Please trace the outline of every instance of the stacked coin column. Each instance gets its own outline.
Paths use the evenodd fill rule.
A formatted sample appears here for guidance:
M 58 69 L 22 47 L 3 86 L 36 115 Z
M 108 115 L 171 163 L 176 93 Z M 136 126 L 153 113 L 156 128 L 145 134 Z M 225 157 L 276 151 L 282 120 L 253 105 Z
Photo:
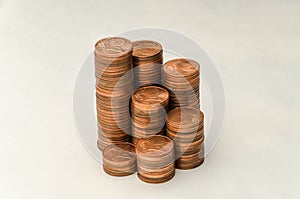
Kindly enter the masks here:
M 199 96 L 199 85 L 200 81 L 199 74 L 200 66 L 196 61 L 189 59 L 175 59 L 167 62 L 163 65 L 162 70 L 162 82 L 165 87 L 169 90 L 170 94 L 170 108 L 172 109 L 178 107 L 184 107 L 189 106 L 199 108 L 200 101 Z
M 132 43 L 126 39 L 118 37 L 103 38 L 95 44 L 95 49 L 94 53 L 95 61 L 96 89 L 96 100 L 98 124 L 98 147 L 101 151 L 106 146 L 112 143 L 120 141 L 126 142 L 130 142 L 131 138 L 130 134 L 131 130 L 131 121 L 129 111 L 129 103 L 133 90 L 132 56 Z
M 108 174 L 114 176 L 127 176 L 135 173 L 136 171 L 136 162 L 135 147 L 133 144 L 124 142 L 117 142 L 119 143 L 112 144 L 104 148 L 103 153 L 103 170 Z
M 136 144 L 139 139 L 148 137 L 154 135 L 164 134 L 165 130 L 165 126 L 166 114 L 167 109 L 169 100 L 169 94 L 167 90 L 163 88 L 156 86 L 145 86 L 136 90 L 132 97 L 131 102 L 132 129 L 132 141 Z
M 138 176 L 142 181 L 150 183 L 160 183 L 165 182 L 171 179 L 175 175 L 174 156 L 174 144 L 172 140 L 165 136 L 158 135 L 145 138 L 139 140 L 136 146 L 137 168 L 138 172 Z
M 166 128 L 166 132 L 167 136 L 173 140 L 175 145 L 176 157 L 176 168 L 181 169 L 191 169 L 197 167 L 203 163 L 204 159 L 204 116 L 202 112 L 198 109 L 193 108 L 189 107 L 190 108 L 176 108 L 170 111 L 167 116 Z
M 137 41 L 133 42 L 133 60 L 135 79 L 136 86 L 137 88 L 144 85 L 155 84 L 160 84 L 161 80 L 161 68 L 163 61 L 163 53 L 162 46 L 158 43 L 153 41 L 145 40 L 140 40 L 142 41 Z

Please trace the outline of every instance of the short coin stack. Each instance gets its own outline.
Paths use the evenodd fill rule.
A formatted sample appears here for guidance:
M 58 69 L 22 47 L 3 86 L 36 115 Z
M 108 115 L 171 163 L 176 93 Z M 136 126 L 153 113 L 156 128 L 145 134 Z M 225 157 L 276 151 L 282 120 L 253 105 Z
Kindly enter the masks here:
M 135 173 L 136 171 L 136 163 L 135 146 L 132 144 L 123 142 L 119 142 L 110 145 L 106 147 L 103 151 L 103 170 L 108 174 L 114 176 L 127 176 Z
M 140 138 L 144 138 L 153 135 L 163 134 L 165 131 L 165 125 L 166 113 L 168 106 L 169 98 L 169 94 L 167 90 L 161 87 L 157 86 L 144 86 L 136 90 L 132 97 L 131 102 L 132 129 L 132 137 L 133 143 L 137 143 Z
M 196 61 L 189 59 L 174 59 L 165 63 L 162 68 L 162 82 L 165 87 L 169 90 L 170 94 L 170 108 L 172 109 L 178 107 L 182 107 L 189 106 L 199 108 L 199 83 L 200 79 L 199 76 L 199 72 L 200 66 Z
M 159 135 L 155 135 L 147 138 L 140 139 L 136 145 L 137 168 L 138 172 L 138 176 L 142 181 L 150 183 L 160 183 L 165 182 L 171 179 L 175 175 L 174 154 L 174 145 L 172 141 L 168 137 Z
M 191 169 L 196 167 L 202 164 L 204 160 L 204 116 L 202 112 L 198 109 L 187 107 L 185 108 L 176 108 L 170 111 L 167 116 L 166 131 L 167 136 L 174 141 L 176 154 L 176 168 L 183 169 Z
M 132 43 L 126 39 L 118 37 L 113 37 L 109 38 L 105 38 L 98 41 L 95 45 L 94 55 L 95 59 L 96 92 L 97 115 L 98 121 L 98 147 L 101 151 L 106 146 L 112 143 L 120 141 L 126 142 L 130 141 L 130 127 L 131 127 L 129 110 L 128 110 L 130 98 L 133 91 L 133 74 L 131 70 L 132 68 Z
M 163 60 L 163 52 L 162 47 L 159 43 L 152 41 L 146 40 L 142 40 L 140 41 L 134 41 L 133 44 L 133 54 L 132 52 L 135 78 L 136 87 L 139 87 L 144 85 L 155 84 L 160 84 L 161 80 L 161 68 Z

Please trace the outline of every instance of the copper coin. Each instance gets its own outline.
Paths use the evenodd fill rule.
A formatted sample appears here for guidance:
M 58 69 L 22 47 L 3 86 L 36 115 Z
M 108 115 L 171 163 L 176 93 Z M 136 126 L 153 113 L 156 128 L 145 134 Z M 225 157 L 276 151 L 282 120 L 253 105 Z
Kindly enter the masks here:
M 202 112 L 198 109 L 189 107 L 184 107 L 186 108 L 176 108 L 170 111 L 167 116 L 167 121 L 168 125 L 172 126 L 176 128 L 177 127 L 185 128 L 189 128 L 197 126 L 203 122 L 204 118 L 204 116 Z
M 124 38 L 118 37 L 107 37 L 109 38 L 104 38 L 98 41 L 95 45 L 95 53 L 100 56 L 107 57 L 119 57 L 130 54 L 132 50 L 132 42 Z
M 128 176 L 134 174 L 136 172 L 136 168 L 134 167 L 130 168 L 126 170 L 121 169 L 117 169 L 113 168 L 103 165 L 103 169 L 106 174 L 107 172 L 107 174 L 112 176 L 119 177 Z
M 183 143 L 179 141 L 178 143 L 175 139 L 174 141 L 175 151 L 177 157 L 184 155 L 189 155 L 200 151 L 202 146 L 203 146 L 204 142 L 204 136 L 203 136 L 199 139 L 191 142 Z
M 104 148 L 103 153 L 103 165 L 104 171 L 108 171 L 107 173 L 111 175 L 118 176 L 124 176 L 128 174 L 129 175 L 135 173 L 136 169 L 136 163 L 135 148 L 133 144 L 127 143 L 117 142 L 115 143 L 110 145 Z
M 168 138 L 169 137 L 159 135 L 155 135 L 147 138 L 140 139 L 136 146 L 136 153 L 138 153 L 148 157 L 159 157 L 164 156 L 173 152 L 174 150 L 174 146 L 173 141 Z
M 162 104 L 167 101 L 168 101 L 169 95 L 168 91 L 163 88 L 156 86 L 146 86 L 148 87 L 143 87 L 139 88 L 133 95 L 132 98 L 132 102 L 141 106 L 146 108 L 152 105 Z
M 175 170 L 174 163 L 171 164 L 163 168 L 157 169 L 147 169 L 142 167 L 138 165 L 138 175 L 139 179 L 145 182 L 154 184 L 166 182 L 173 178 L 175 174 Z
M 199 140 L 204 134 L 204 130 L 203 128 L 199 130 L 191 133 L 180 133 L 172 131 L 168 129 L 166 129 L 166 135 L 171 139 L 176 142 L 185 143 L 190 143 L 196 140 Z
M 200 151 L 194 154 L 188 155 L 183 155 L 181 156 L 177 159 L 175 164 L 177 169 L 179 169 L 186 170 L 195 168 L 201 165 L 204 161 L 204 145 L 202 145 L 202 147 Z
M 133 44 L 133 49 L 132 56 L 135 57 L 142 59 L 145 58 L 153 57 L 157 55 L 162 52 L 162 47 L 158 42 L 147 40 L 142 40 L 138 41 L 134 41 Z
M 120 142 L 116 142 L 116 143 L 110 145 L 106 147 L 103 151 L 103 158 L 104 164 L 111 166 L 117 167 L 118 168 L 122 168 L 130 165 L 135 164 L 136 158 L 135 151 L 135 147 L 133 144 L 129 143 Z
M 180 75 L 185 76 L 191 76 L 199 72 L 200 66 L 196 61 L 189 59 L 174 59 L 165 63 L 162 70 L 169 75 L 176 76 Z

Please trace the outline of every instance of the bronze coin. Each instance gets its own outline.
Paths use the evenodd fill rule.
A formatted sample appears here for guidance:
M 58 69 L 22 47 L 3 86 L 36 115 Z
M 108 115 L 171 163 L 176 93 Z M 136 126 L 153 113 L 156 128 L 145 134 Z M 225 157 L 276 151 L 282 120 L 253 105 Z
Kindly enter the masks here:
M 142 107 L 146 107 L 144 108 L 146 109 L 153 106 L 153 105 L 162 104 L 168 101 L 169 95 L 168 91 L 163 88 L 156 86 L 148 86 L 146 87 L 142 87 L 140 88 L 133 94 L 132 99 L 132 103 L 139 105 Z
M 104 38 L 98 41 L 95 45 L 95 52 L 98 56 L 114 58 L 115 57 L 121 57 L 130 54 L 132 51 L 133 45 L 132 47 L 132 42 L 124 38 L 118 37 L 107 37 L 109 38 Z
M 200 131 L 204 133 L 204 124 L 203 122 L 198 125 L 200 126 L 197 126 L 189 128 L 182 128 L 181 126 L 179 127 L 175 127 L 168 125 L 168 123 L 166 124 L 166 128 L 173 134 L 176 136 L 177 132 L 179 134 L 189 134 L 198 133 L 196 132 Z
M 203 114 L 199 109 L 188 107 L 184 108 L 176 108 L 167 113 L 167 122 L 169 126 L 172 126 L 176 128 L 180 127 L 183 128 L 189 128 L 197 126 L 202 123 L 204 119 L 204 115 Z
M 185 143 L 190 143 L 196 140 L 199 140 L 204 134 L 204 130 L 203 128 L 199 130 L 191 133 L 180 133 L 172 131 L 168 129 L 166 129 L 166 135 L 171 139 L 176 142 Z
M 161 169 L 153 170 L 148 171 L 141 167 L 138 167 L 138 175 L 139 179 L 145 182 L 154 184 L 163 183 L 168 181 L 174 177 L 175 173 L 175 171 L 174 164 L 170 164 L 170 165 L 166 167 Z
M 176 76 L 180 75 L 185 76 L 191 76 L 199 71 L 200 67 L 200 66 L 196 61 L 189 59 L 184 59 L 180 58 L 182 59 L 174 59 L 167 62 L 163 65 L 163 72 L 169 74 L 167 75 Z
M 154 135 L 156 136 L 151 136 L 147 138 L 140 139 L 137 144 L 136 147 L 136 153 L 141 154 L 144 156 L 151 157 L 159 157 L 167 155 L 173 152 L 174 150 L 174 146 L 173 141 L 168 138 L 169 137 L 158 135 Z
M 186 155 L 190 155 L 200 151 L 204 143 L 204 136 L 201 137 L 201 138 L 195 141 L 188 143 L 183 143 L 175 141 L 174 142 L 176 154 L 176 157 L 178 157 Z
M 158 42 L 147 40 L 141 40 L 139 41 L 134 41 L 133 44 L 133 49 L 132 56 L 141 59 L 146 58 L 153 57 L 161 53 L 162 49 L 162 47 Z
M 119 168 L 123 168 L 130 165 L 135 164 L 136 158 L 135 151 L 135 147 L 134 145 L 130 143 L 121 142 L 117 142 L 115 143 L 110 145 L 106 147 L 105 148 L 103 151 L 103 160 L 104 164 L 111 166 L 113 166 Z
M 117 142 L 115 143 L 110 145 L 104 148 L 103 153 L 103 167 L 104 171 L 108 171 L 107 173 L 111 175 L 118 176 L 124 176 L 128 174 L 129 175 L 135 173 L 136 169 L 136 164 L 135 147 L 133 144 L 121 142 Z
M 202 147 L 202 149 L 198 152 L 194 154 L 188 155 L 183 155 L 181 156 L 177 159 L 175 164 L 177 169 L 187 170 L 195 168 L 201 165 L 204 161 L 204 147 Z
M 123 170 L 111 168 L 107 166 L 103 165 L 103 168 L 104 172 L 108 174 L 109 175 L 117 177 L 122 177 L 131 175 L 135 173 L 136 171 L 136 169 L 134 167 L 130 168 L 127 170 Z

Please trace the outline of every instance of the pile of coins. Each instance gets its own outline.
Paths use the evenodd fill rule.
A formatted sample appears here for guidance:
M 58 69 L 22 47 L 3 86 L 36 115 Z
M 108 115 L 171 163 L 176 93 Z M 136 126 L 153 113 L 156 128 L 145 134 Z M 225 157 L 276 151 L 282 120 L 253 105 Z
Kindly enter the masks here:
M 144 40 L 140 40 L 142 41 L 137 41 L 133 42 L 133 54 L 132 52 L 133 60 L 134 73 L 135 79 L 135 83 L 137 88 L 141 86 L 153 84 L 160 84 L 161 80 L 161 68 L 163 61 L 163 53 L 162 46 L 158 43 L 154 41 Z
M 136 151 L 137 163 L 138 177 L 143 181 L 150 183 L 160 183 L 165 182 L 171 179 L 175 174 L 175 169 L 174 160 L 175 156 L 174 153 L 174 145 L 171 139 L 165 136 L 155 135 L 150 137 L 139 140 L 136 145 Z
M 183 107 L 187 106 L 192 107 L 199 108 L 200 101 L 199 98 L 199 81 L 200 83 L 199 72 L 200 66 L 196 61 L 189 59 L 184 59 L 174 59 L 167 62 L 163 65 L 162 70 L 162 84 L 169 90 L 170 94 L 170 108 Z
M 112 143 L 121 141 L 128 142 L 132 139 L 130 135 L 131 129 L 131 121 L 128 108 L 131 95 L 133 91 L 132 56 L 132 43 L 126 39 L 118 37 L 113 37 L 111 38 L 106 38 L 102 39 L 96 43 L 94 52 L 95 62 L 96 90 L 96 100 L 98 124 L 98 149 L 103 150 L 105 146 L 107 146 Z
M 176 168 L 181 169 L 191 169 L 197 167 L 203 163 L 204 159 L 204 116 L 202 112 L 198 109 L 190 107 L 184 108 L 176 108 L 170 111 L 167 116 L 166 128 L 166 132 L 167 136 L 173 140 L 175 145 L 176 157 Z
M 204 116 L 200 109 L 199 91 L 200 75 L 200 66 L 196 61 L 189 59 L 177 59 L 171 60 L 162 65 L 163 61 L 163 49 L 161 45 L 154 41 L 145 40 L 132 42 L 124 38 L 118 37 L 111 37 L 99 40 L 94 47 L 96 87 L 96 104 L 98 124 L 98 137 L 97 146 L 102 151 L 103 169 L 107 174 L 114 176 L 125 176 L 133 174 L 137 171 L 139 179 L 148 183 L 160 183 L 165 182 L 173 178 L 175 174 L 175 169 L 194 169 L 204 162 Z
M 169 99 L 169 94 L 167 90 L 158 86 L 147 86 L 137 89 L 133 95 L 131 101 L 132 130 L 132 141 L 136 144 L 139 139 L 148 137 L 152 135 L 157 135 L 164 134 L 165 130 L 165 122 Z
M 135 173 L 136 171 L 136 163 L 135 146 L 132 144 L 124 142 L 117 142 L 106 147 L 103 151 L 103 168 L 106 173 L 113 176 L 127 176 Z

